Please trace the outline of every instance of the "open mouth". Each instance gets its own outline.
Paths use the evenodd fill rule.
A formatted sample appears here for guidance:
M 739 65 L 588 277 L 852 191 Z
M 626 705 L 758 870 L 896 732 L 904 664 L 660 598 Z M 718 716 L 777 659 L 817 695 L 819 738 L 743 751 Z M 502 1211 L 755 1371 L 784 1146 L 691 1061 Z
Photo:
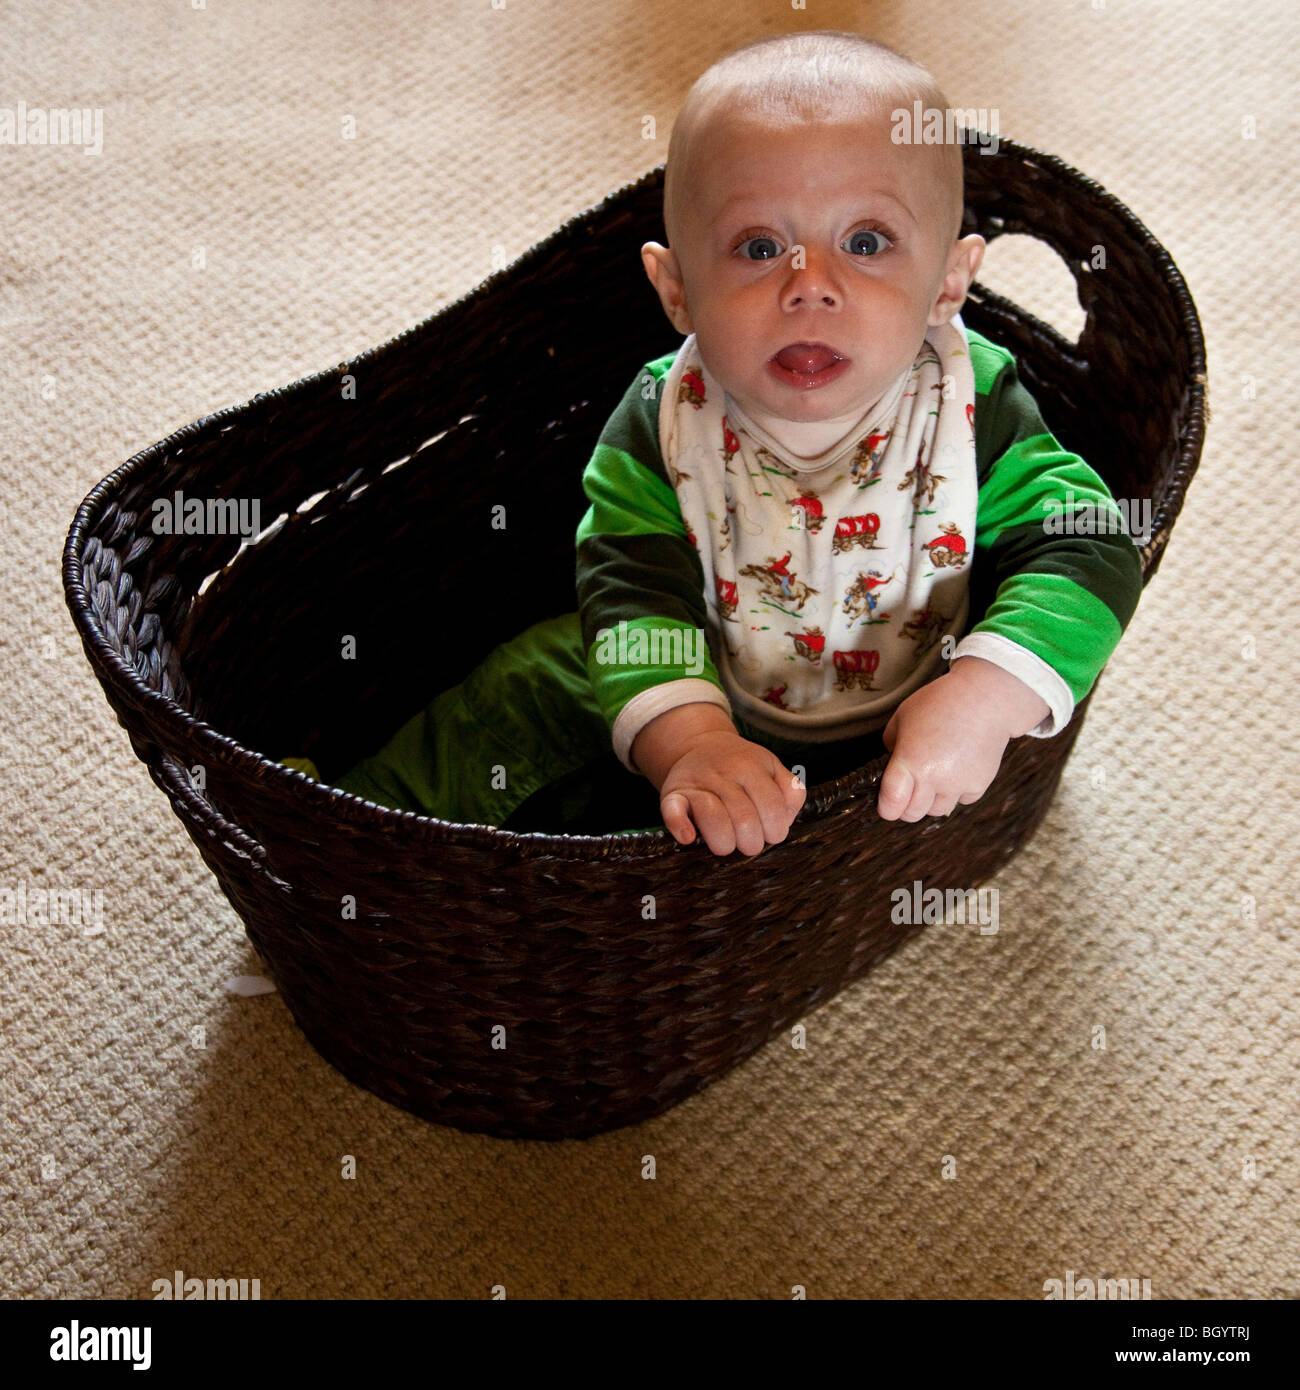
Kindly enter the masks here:
M 836 362 L 843 360 L 842 355 L 825 343 L 801 342 L 788 345 L 775 354 L 773 360 L 786 370 L 808 375 L 815 375 L 825 370 Z
M 778 377 L 788 384 L 803 388 L 821 386 L 834 379 L 847 367 L 848 359 L 827 344 L 818 342 L 799 342 L 785 346 L 769 359 L 769 366 Z

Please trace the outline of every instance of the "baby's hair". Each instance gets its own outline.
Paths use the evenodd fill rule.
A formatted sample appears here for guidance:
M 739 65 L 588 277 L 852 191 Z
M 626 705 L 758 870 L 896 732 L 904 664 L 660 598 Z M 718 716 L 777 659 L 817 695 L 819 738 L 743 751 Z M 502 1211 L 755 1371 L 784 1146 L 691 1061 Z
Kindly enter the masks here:
M 921 65 L 877 41 L 849 31 L 821 29 L 761 38 L 739 46 L 712 64 L 690 88 L 674 123 L 666 160 L 663 216 L 670 247 L 680 234 L 690 175 L 687 154 L 696 131 L 720 111 L 742 109 L 763 116 L 790 116 L 802 119 L 869 119 L 888 109 L 921 101 L 923 109 L 948 110 L 948 100 L 930 73 Z M 962 153 L 958 143 L 938 145 L 941 176 L 949 188 L 954 238 L 960 233 L 964 195 Z

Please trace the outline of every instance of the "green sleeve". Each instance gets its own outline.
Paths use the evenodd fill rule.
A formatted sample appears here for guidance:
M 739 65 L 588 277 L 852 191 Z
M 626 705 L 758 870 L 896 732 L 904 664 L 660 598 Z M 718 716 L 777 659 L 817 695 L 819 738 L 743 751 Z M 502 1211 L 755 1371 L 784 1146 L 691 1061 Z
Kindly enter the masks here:
M 1119 641 L 1136 608 L 1143 587 L 1139 548 L 1122 528 L 1103 534 L 1059 534 L 1061 515 L 1085 502 L 1101 530 L 1109 516 L 1122 524 L 1122 515 L 1101 477 L 1077 455 L 1063 448 L 1048 430 L 1033 399 L 1019 379 L 1013 355 L 972 331 L 970 335 L 976 384 L 976 424 L 979 491 L 973 574 L 981 581 L 971 600 L 989 601 L 986 613 L 969 631 L 998 634 L 1032 652 L 1058 672 L 1078 702 L 1088 693 Z
M 702 670 L 689 660 L 692 651 L 701 651 L 707 616 L 703 570 L 698 553 L 687 535 L 677 496 L 665 470 L 659 442 L 658 414 L 663 382 L 676 357 L 676 350 L 644 365 L 607 421 L 583 474 L 582 485 L 590 505 L 577 530 L 577 594 L 588 672 L 598 703 L 611 727 L 624 705 L 641 692 L 671 680 L 696 677 L 708 679 L 726 694 L 711 654 L 704 657 Z M 640 629 L 656 660 L 612 662 L 613 637 L 622 622 L 627 639 Z

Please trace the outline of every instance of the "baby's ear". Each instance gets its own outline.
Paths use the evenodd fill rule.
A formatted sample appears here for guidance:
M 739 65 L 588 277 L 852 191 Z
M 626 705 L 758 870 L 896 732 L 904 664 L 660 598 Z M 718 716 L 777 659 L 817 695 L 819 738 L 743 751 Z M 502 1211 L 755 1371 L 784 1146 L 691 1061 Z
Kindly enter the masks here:
M 927 320 L 931 327 L 949 322 L 962 307 L 982 261 L 987 243 L 982 236 L 974 233 L 955 241 L 948 257 L 944 281 Z
M 973 233 L 955 242 L 954 251 L 960 251 L 964 256 L 968 267 L 967 280 L 967 288 L 976 278 L 987 247 L 987 242 L 981 235 Z
M 686 302 L 685 287 L 677 256 L 673 251 L 656 242 L 648 242 L 640 249 L 643 265 L 667 317 L 677 331 L 685 335 L 694 332 Z

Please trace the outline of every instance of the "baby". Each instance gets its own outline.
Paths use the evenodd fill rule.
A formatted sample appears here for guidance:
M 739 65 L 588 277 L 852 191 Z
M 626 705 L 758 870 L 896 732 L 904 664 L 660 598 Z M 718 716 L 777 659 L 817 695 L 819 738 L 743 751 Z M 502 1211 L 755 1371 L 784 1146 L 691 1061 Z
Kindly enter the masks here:
M 1049 435 L 1007 352 L 962 325 L 959 313 L 983 257 L 983 238 L 962 235 L 962 153 L 955 143 L 896 143 L 896 111 L 948 109 L 925 69 L 856 34 L 814 31 L 751 42 L 717 62 L 692 86 L 670 136 L 663 213 L 669 246 L 646 242 L 642 263 L 682 346 L 645 366 L 608 423 L 583 477 L 591 507 L 578 531 L 578 597 L 589 676 L 621 762 L 655 785 L 665 826 L 681 844 L 702 836 L 714 854 L 754 853 L 784 839 L 807 794 L 794 766 L 800 749 L 879 731 L 890 757 L 879 791 L 880 816 L 913 822 L 979 800 L 994 778 L 1010 738 L 1056 734 L 1096 679 L 1132 615 L 1142 588 L 1139 552 L 1126 534 L 1049 535 L 1046 503 L 1066 496 L 1117 511 L 1099 475 Z M 994 599 L 968 633 L 971 574 L 986 569 Z M 639 633 L 657 655 L 653 663 L 625 659 Z M 707 631 L 716 665 L 690 641 Z

